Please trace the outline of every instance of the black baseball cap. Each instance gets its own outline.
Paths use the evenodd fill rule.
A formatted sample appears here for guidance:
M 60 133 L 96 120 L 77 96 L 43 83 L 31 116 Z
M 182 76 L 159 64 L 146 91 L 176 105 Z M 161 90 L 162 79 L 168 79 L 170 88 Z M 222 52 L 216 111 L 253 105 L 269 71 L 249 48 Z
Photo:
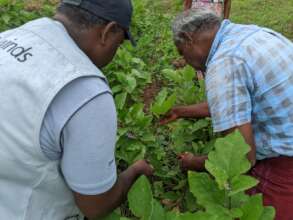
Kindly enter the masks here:
M 126 39 L 130 40 L 133 45 L 135 45 L 136 44 L 130 32 L 131 19 L 132 17 L 133 9 L 132 5 L 131 0 L 62 0 L 62 3 L 72 5 L 79 8 L 83 9 L 96 16 L 106 20 L 109 21 L 114 21 L 118 23 L 125 31 L 126 37 Z

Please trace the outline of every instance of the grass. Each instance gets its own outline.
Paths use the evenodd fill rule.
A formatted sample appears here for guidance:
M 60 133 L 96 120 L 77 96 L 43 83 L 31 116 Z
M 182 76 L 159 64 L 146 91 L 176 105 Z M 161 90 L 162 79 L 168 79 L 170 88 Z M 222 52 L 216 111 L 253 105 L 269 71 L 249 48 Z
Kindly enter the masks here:
M 231 20 L 236 23 L 252 24 L 256 24 L 262 26 L 270 28 L 283 34 L 290 39 L 293 40 L 293 0 L 232 0 L 232 7 Z

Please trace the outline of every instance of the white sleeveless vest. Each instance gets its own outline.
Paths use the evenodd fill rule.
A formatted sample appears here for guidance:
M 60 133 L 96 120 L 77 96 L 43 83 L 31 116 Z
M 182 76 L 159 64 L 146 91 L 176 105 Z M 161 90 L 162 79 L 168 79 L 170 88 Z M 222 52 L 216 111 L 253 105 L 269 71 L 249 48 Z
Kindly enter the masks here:
M 61 24 L 47 18 L 43 18 L 26 24 L 21 27 L 0 34 L 0 219 L 7 220 L 79 220 L 84 219 L 74 202 L 73 195 L 65 182 L 59 169 L 59 162 L 49 161 L 41 151 L 39 138 L 42 122 L 48 107 L 58 92 L 71 81 L 80 77 L 93 76 L 106 80 L 102 74 L 76 45 Z

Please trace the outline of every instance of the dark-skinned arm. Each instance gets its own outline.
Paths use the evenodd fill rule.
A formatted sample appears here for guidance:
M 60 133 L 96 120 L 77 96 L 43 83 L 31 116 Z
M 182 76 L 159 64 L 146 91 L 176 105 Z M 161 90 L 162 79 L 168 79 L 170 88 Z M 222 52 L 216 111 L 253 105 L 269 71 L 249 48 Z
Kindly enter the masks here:
M 231 7 L 231 0 L 224 0 L 224 19 L 229 19 L 230 15 Z
M 256 149 L 255 145 L 253 132 L 252 128 L 251 123 L 247 123 L 247 124 L 242 125 L 232 129 L 230 129 L 224 132 L 225 135 L 227 135 L 238 129 L 242 135 L 245 141 L 250 147 L 251 149 L 247 156 L 248 159 L 253 167 L 255 165 L 256 161 Z M 185 153 L 180 155 L 179 154 L 180 165 L 183 170 L 205 171 L 205 161 L 209 158 L 206 156 L 196 156 L 190 153 Z
M 74 192 L 75 201 L 77 205 L 84 215 L 90 219 L 102 217 L 110 213 L 120 205 L 127 197 L 128 192 L 133 184 L 140 175 L 144 175 L 148 176 L 152 175 L 153 169 L 144 161 L 138 161 L 126 170 L 121 173 L 115 185 L 108 191 L 102 194 L 98 195 L 84 195 Z
M 187 10 L 191 8 L 192 6 L 192 0 L 184 0 L 184 10 Z
M 197 104 L 188 106 L 182 106 L 174 107 L 160 122 L 161 125 L 163 125 L 171 122 L 181 118 L 201 118 L 210 117 L 210 114 L 208 104 L 207 102 Z

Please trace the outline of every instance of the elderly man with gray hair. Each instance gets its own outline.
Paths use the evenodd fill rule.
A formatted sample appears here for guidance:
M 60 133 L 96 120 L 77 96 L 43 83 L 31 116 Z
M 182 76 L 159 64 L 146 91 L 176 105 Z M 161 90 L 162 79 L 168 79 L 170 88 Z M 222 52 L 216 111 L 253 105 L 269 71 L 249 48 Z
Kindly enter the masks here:
M 275 206 L 277 213 L 276 220 L 288 220 L 293 218 L 293 94 L 293 44 L 282 35 L 272 30 L 254 25 L 243 25 L 231 23 L 228 19 L 223 21 L 210 10 L 202 8 L 185 12 L 177 17 L 173 25 L 174 40 L 179 52 L 191 66 L 198 70 L 205 72 L 207 102 L 190 106 L 182 106 L 176 107 L 162 120 L 162 124 L 168 123 L 179 118 L 198 118 L 211 116 L 213 124 L 214 132 L 229 132 L 238 129 L 251 149 L 247 156 L 252 165 L 251 175 L 255 176 L 260 182 L 258 186 L 249 193 L 264 193 L 264 204 Z M 204 170 L 204 163 L 207 158 L 206 156 L 196 156 L 185 152 L 180 157 L 181 167 L 186 170 Z

